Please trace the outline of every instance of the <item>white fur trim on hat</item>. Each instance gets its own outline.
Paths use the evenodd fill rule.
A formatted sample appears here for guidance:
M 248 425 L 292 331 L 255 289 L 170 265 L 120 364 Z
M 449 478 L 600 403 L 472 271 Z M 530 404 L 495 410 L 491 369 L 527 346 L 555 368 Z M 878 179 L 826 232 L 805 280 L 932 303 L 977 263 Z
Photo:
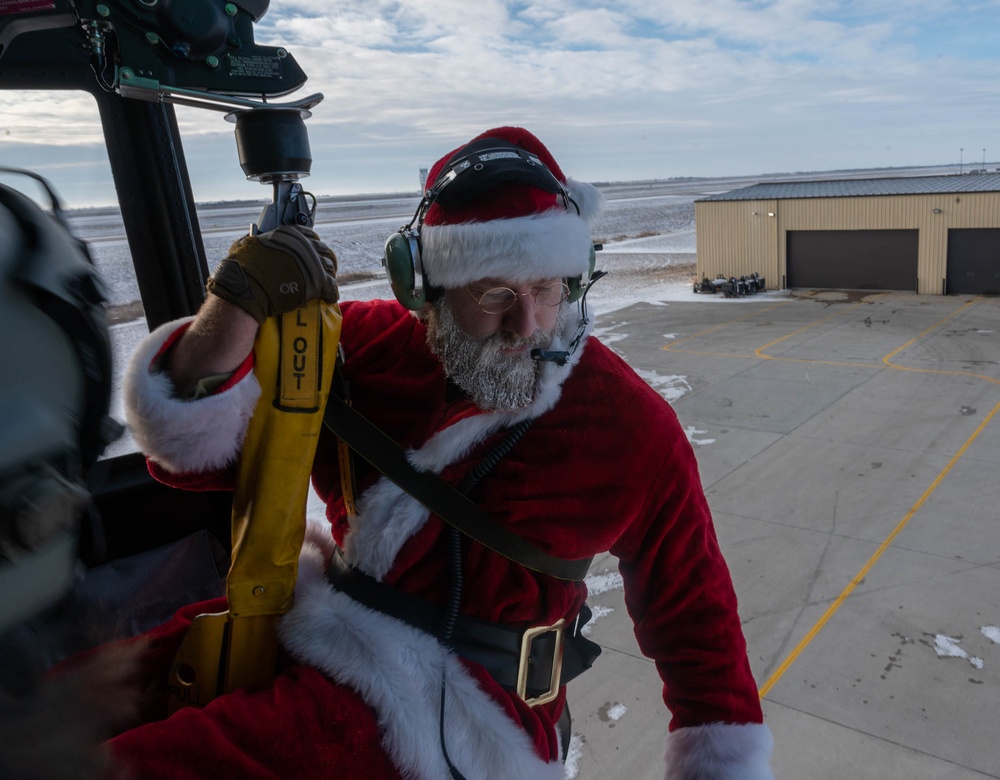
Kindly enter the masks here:
M 567 177 L 565 185 L 567 192 L 575 204 L 575 208 L 579 209 L 579 216 L 587 223 L 588 227 L 592 227 L 604 209 L 605 202 L 604 197 L 600 190 L 591 184 Z
M 712 723 L 702 726 L 680 728 L 668 735 L 666 746 L 666 768 L 665 780 L 775 780 L 769 763 L 774 741 L 767 725 L 753 723 L 742 724 Z
M 421 257 L 424 271 L 430 284 L 444 288 L 461 287 L 481 279 L 493 278 L 518 283 L 554 278 L 583 276 L 588 273 L 592 243 L 589 227 L 603 206 L 603 196 L 590 184 L 569 180 L 568 191 L 580 209 L 579 216 L 571 203 L 568 211 L 553 209 L 527 216 L 467 223 L 426 225 L 421 230 Z
M 421 230 L 422 244 L 421 255 L 424 272 L 429 283 L 440 288 L 458 288 L 479 280 L 489 278 L 519 283 L 564 277 L 575 277 L 588 273 L 591 242 L 585 222 L 573 215 L 557 210 L 529 216 L 483 222 L 426 226 Z
M 226 467 L 236 459 L 261 390 L 255 376 L 251 372 L 229 390 L 195 401 L 177 399 L 169 375 L 151 370 L 153 360 L 173 333 L 192 318 L 187 318 L 162 325 L 146 337 L 132 355 L 123 380 L 126 420 L 140 450 L 154 462 L 173 473 L 213 471 Z

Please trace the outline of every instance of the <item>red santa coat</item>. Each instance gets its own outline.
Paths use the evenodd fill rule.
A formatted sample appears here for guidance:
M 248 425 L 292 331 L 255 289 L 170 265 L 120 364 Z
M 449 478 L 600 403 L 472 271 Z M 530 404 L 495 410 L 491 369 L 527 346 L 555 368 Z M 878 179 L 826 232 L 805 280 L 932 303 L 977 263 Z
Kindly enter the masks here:
M 655 662 L 670 710 L 667 778 L 769 778 L 770 743 L 748 661 L 729 572 L 719 548 L 691 448 L 670 406 L 604 345 L 590 337 L 565 366 L 541 363 L 538 395 L 529 409 L 515 413 L 484 413 L 451 387 L 426 345 L 424 324 L 394 302 L 344 303 L 345 372 L 355 406 L 405 447 L 412 463 L 457 485 L 503 437 L 506 428 L 529 416 L 534 424 L 472 494 L 494 520 L 552 555 L 573 560 L 610 551 L 619 558 L 628 610 L 642 651 Z M 395 619 L 361 606 L 327 584 L 323 571 L 331 546 L 328 536 L 304 549 L 294 608 L 280 623 L 282 645 L 299 664 L 295 685 L 279 677 L 285 705 L 294 708 L 317 697 L 352 701 L 359 726 L 377 724 L 382 752 L 402 774 L 424 779 L 448 776 L 438 737 L 442 668 L 446 679 L 445 722 L 450 760 L 468 777 L 557 778 L 563 776 L 555 727 L 565 698 L 534 709 L 496 684 L 482 668 L 457 658 L 434 638 Z M 179 332 L 167 325 L 152 335 L 134 357 L 126 385 L 130 422 L 159 479 L 186 488 L 224 487 L 232 476 L 220 468 L 235 455 L 259 389 L 244 369 L 217 396 L 190 404 L 171 399 L 167 380 L 149 370 L 154 358 Z M 445 601 L 449 579 L 442 521 L 385 478 L 362 467 L 358 513 L 348 517 L 343 504 L 334 439 L 325 433 L 312 472 L 316 492 L 326 503 L 333 538 L 349 562 L 379 580 L 438 604 Z M 586 597 L 586 587 L 527 570 L 473 541 L 465 545 L 462 615 L 517 625 L 548 625 L 576 614 Z M 142 745 L 170 740 L 171 720 L 119 739 L 119 754 L 143 755 Z M 241 728 L 248 728 L 252 695 L 237 704 Z M 268 741 L 297 740 L 269 722 Z M 571 322 L 552 347 L 570 343 L 578 325 Z M 256 706 L 280 709 L 272 690 Z M 356 758 L 376 776 L 372 756 Z M 211 750 L 212 730 L 197 732 Z M 210 710 L 187 718 L 213 721 Z

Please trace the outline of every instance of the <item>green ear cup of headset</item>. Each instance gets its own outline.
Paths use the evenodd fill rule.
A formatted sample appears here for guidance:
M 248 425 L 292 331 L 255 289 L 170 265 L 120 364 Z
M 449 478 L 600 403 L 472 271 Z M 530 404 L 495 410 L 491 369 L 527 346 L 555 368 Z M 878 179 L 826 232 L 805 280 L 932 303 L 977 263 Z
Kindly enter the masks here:
M 400 230 L 388 237 L 385 246 L 383 264 L 386 269 L 394 295 L 403 306 L 414 311 L 421 309 L 426 302 L 426 293 L 423 288 L 423 279 L 418 279 L 415 258 L 418 251 L 416 237 L 408 235 Z

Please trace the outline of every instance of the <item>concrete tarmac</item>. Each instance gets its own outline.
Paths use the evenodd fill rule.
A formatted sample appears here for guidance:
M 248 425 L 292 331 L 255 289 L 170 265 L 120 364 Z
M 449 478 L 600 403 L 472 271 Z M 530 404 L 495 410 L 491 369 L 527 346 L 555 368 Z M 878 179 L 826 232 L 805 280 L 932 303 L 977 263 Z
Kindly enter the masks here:
M 597 319 L 597 330 L 643 377 L 670 399 L 692 440 L 724 553 L 734 576 L 752 666 L 760 687 L 765 718 L 775 736 L 774 770 L 778 780 L 921 778 L 937 780 L 1000 779 L 1000 299 L 849 291 L 784 291 L 729 301 L 710 301 L 692 293 L 691 300 L 660 305 L 640 303 Z M 663 778 L 663 745 L 669 717 L 655 670 L 636 645 L 612 557 L 594 561 L 590 582 L 596 618 L 589 636 L 606 648 L 595 667 L 570 687 L 574 737 L 566 777 L 582 780 Z

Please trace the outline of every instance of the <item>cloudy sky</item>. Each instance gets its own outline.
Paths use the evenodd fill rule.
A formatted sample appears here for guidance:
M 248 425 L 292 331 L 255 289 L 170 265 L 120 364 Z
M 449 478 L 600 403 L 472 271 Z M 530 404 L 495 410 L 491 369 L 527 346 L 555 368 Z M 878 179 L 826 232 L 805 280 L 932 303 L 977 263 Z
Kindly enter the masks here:
M 698 0 L 618 0 L 615 4 L 576 0 L 550 0 L 538 3 L 491 0 L 275 0 L 257 27 L 257 42 L 286 46 L 310 78 L 292 98 L 320 91 L 325 97 L 307 122 L 313 154 L 313 175 L 303 183 L 316 194 L 410 191 L 418 187 L 418 169 L 484 129 L 504 123 L 523 124 L 545 140 L 566 172 L 585 181 L 606 181 L 857 168 L 980 163 L 1000 159 L 1000 0 Z M 260 186 L 244 180 L 237 161 L 232 127 L 215 112 L 178 109 L 198 200 L 260 197 Z M 33 105 L 1 106 L 9 131 L 0 137 L 0 157 L 27 162 L 40 149 L 48 173 L 87 166 L 73 158 L 88 141 L 92 152 L 101 145 L 93 129 L 62 135 L 57 153 L 38 144 L 52 139 L 52 124 L 65 131 L 67 120 L 46 121 L 51 110 L 41 101 Z M 67 200 L 84 194 L 72 188 Z M 75 106 L 68 98 L 59 110 Z

